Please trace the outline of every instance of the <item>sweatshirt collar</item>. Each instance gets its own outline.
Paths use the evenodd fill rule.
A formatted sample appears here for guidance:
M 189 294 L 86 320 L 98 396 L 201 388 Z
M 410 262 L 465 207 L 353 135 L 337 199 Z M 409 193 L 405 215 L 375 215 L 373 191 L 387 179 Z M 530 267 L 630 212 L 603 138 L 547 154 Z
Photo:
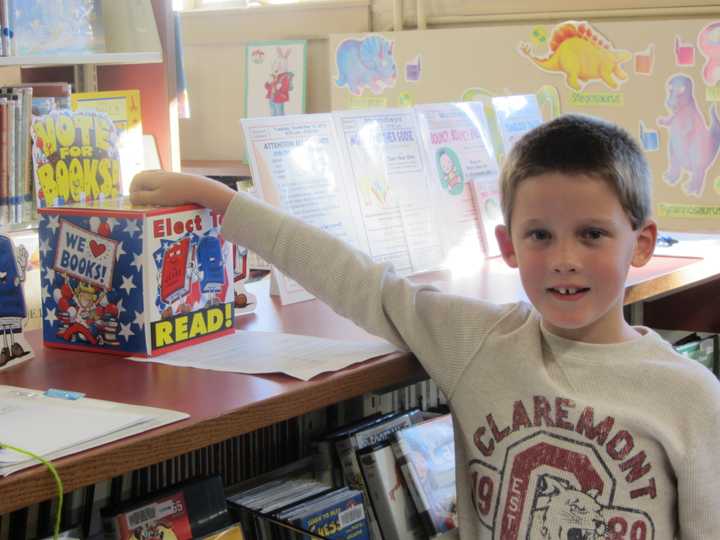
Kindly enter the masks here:
M 658 344 L 662 347 L 671 347 L 655 332 L 646 326 L 634 326 L 633 328 L 641 334 L 634 340 L 616 343 L 604 344 L 589 343 L 571 340 L 556 335 L 549 332 L 541 321 L 540 327 L 543 338 L 543 346 L 551 351 L 556 359 L 561 360 L 565 359 L 590 363 L 599 362 L 621 362 L 642 355 L 657 353 Z

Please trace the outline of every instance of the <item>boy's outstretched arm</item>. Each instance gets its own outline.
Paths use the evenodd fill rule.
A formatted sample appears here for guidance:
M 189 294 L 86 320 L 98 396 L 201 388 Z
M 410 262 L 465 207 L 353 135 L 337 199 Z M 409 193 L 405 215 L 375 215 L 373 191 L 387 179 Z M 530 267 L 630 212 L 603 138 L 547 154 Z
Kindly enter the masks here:
M 217 181 L 194 175 L 153 171 L 139 174 L 134 179 L 130 188 L 132 202 L 139 204 L 174 205 L 193 203 L 203 205 L 223 214 L 222 231 L 224 239 L 252 250 L 286 275 L 292 278 L 338 313 L 356 323 L 370 333 L 386 339 L 401 349 L 413 351 L 446 395 L 450 395 L 468 360 L 477 350 L 486 330 L 507 312 L 506 308 L 487 304 L 480 301 L 472 302 L 437 292 L 432 285 L 414 283 L 398 276 L 389 263 L 374 262 L 369 256 L 334 236 L 248 194 L 234 191 Z M 460 337 L 454 329 L 466 326 L 474 329 Z
M 235 193 L 232 189 L 221 183 L 205 177 L 196 175 L 155 170 L 141 172 L 134 177 L 130 187 L 130 197 L 133 204 L 148 205 L 171 206 L 192 203 L 207 207 L 223 215 Z

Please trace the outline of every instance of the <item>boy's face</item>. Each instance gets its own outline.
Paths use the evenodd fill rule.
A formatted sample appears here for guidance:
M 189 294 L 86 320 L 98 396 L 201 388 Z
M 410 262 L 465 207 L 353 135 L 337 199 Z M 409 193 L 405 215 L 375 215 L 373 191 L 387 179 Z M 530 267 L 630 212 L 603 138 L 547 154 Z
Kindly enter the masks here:
M 622 310 L 626 276 L 630 265 L 641 266 L 651 258 L 657 232 L 655 224 L 650 220 L 637 230 L 633 230 L 629 219 L 611 186 L 604 180 L 584 175 L 568 175 L 560 173 L 548 173 L 521 181 L 515 194 L 511 237 L 503 225 L 496 231 L 504 259 L 510 266 L 519 268 L 523 286 L 530 300 L 543 317 L 545 327 L 554 334 L 571 339 L 599 343 L 612 343 L 631 339 L 638 334 L 624 321 Z

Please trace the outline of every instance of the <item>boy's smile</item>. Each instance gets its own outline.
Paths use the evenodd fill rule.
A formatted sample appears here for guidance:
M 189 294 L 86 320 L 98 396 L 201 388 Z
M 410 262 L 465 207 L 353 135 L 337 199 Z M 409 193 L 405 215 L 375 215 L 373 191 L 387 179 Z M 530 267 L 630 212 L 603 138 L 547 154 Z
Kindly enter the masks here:
M 571 339 L 599 343 L 611 343 L 632 339 L 638 335 L 624 320 L 622 310 L 625 282 L 630 265 L 642 266 L 650 258 L 655 240 L 656 226 L 650 221 L 634 231 L 628 217 L 611 185 L 603 179 L 580 174 L 548 173 L 525 179 L 518 186 L 514 201 L 511 239 L 504 227 L 497 231 L 504 259 L 511 266 L 519 268 L 522 282 L 529 299 L 542 316 L 545 327 L 554 334 Z

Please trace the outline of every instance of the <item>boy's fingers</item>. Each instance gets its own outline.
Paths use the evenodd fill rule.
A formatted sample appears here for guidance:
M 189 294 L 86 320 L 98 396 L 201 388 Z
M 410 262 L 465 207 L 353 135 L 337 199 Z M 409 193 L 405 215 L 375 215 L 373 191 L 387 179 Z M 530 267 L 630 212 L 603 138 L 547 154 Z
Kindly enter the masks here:
M 143 171 L 135 175 L 131 183 L 130 190 L 131 192 L 143 190 L 153 189 L 157 186 L 158 180 L 162 171 Z
M 140 205 L 145 205 L 158 204 L 155 200 L 157 197 L 156 191 L 143 190 L 137 191 L 132 191 L 131 189 L 130 199 L 133 204 Z

